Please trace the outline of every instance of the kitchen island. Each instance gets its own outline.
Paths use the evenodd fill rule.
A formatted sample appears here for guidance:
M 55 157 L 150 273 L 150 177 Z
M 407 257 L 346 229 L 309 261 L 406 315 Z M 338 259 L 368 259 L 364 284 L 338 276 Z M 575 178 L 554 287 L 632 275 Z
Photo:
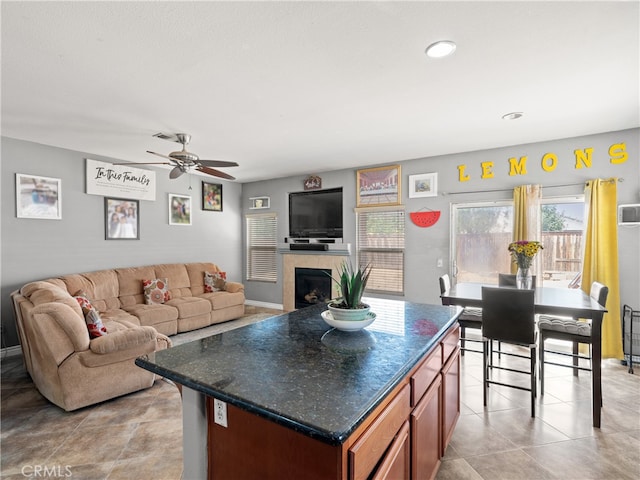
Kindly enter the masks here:
M 310 479 L 433 478 L 459 415 L 459 356 L 457 319 L 462 308 L 367 298 L 378 318 L 361 332 L 342 332 L 331 328 L 320 317 L 326 306 L 318 305 L 270 318 L 261 322 L 158 352 L 151 358 L 138 358 L 135 364 L 183 385 L 183 415 L 196 420 L 196 429 L 206 432 L 205 441 L 185 445 L 185 479 L 199 458 L 190 450 L 206 447 L 205 465 L 196 474 L 201 478 L 230 479 L 270 479 L 301 478 Z

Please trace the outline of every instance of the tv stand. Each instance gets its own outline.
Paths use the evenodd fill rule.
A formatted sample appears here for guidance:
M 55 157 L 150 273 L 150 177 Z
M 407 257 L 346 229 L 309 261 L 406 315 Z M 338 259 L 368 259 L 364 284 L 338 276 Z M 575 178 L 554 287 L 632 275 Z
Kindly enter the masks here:
M 294 244 L 332 244 L 343 243 L 343 238 L 307 238 L 289 237 L 285 237 L 285 243 Z

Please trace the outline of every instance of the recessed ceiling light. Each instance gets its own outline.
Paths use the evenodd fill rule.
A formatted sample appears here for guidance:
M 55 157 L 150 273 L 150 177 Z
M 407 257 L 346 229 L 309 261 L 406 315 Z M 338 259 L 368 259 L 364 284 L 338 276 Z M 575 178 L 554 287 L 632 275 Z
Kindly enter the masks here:
M 425 50 L 426 55 L 432 58 L 442 58 L 450 55 L 454 53 L 456 49 L 456 44 L 452 41 L 445 40 L 436 42 L 427 47 L 426 52 Z
M 502 119 L 505 120 L 515 120 L 520 118 L 524 115 L 523 112 L 512 112 L 502 116 Z

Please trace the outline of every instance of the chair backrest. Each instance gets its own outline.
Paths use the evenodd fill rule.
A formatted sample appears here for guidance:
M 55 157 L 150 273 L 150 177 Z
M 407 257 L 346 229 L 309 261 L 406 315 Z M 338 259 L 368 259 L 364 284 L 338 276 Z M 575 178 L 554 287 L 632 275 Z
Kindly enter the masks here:
M 443 274 L 439 279 L 440 291 L 441 295 L 443 294 L 451 288 L 451 283 L 450 278 L 448 274 Z
M 590 297 L 597 301 L 602 307 L 606 307 L 606 303 L 609 291 L 608 287 L 598 282 L 594 281 L 591 286 L 590 293 Z
M 534 291 L 508 288 L 482 287 L 482 336 L 490 339 L 527 345 L 535 343 L 535 324 Z
M 516 274 L 501 274 L 501 272 L 498 276 L 498 285 L 502 287 L 516 287 Z M 534 274 L 532 277 L 532 288 L 535 289 L 536 287 L 536 277 Z

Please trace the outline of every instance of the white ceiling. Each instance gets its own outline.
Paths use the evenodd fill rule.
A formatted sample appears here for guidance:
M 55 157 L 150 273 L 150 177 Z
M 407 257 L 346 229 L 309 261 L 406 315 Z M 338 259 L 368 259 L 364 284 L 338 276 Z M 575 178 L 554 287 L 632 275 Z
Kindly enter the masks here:
M 639 2 L 518 2 L 2 2 L 2 135 L 132 162 L 158 161 L 145 150 L 169 153 L 180 146 L 151 136 L 156 132 L 186 132 L 193 136 L 189 149 L 204 158 L 237 161 L 241 166 L 224 170 L 242 182 L 377 164 L 639 127 Z M 423 54 L 428 44 L 443 39 L 455 40 L 459 48 L 451 58 L 433 60 Z M 524 111 L 524 117 L 515 121 L 501 120 L 503 113 Z

